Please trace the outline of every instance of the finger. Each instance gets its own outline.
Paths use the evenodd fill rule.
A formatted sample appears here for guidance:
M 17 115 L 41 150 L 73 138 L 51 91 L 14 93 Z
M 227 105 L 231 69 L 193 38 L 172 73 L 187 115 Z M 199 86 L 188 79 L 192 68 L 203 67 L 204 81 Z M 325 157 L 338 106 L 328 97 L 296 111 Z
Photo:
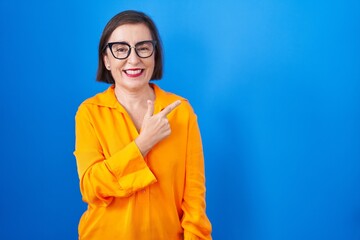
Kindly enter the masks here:
M 153 115 L 154 111 L 154 103 L 150 100 L 148 100 L 147 103 L 148 106 L 147 111 L 144 117 L 145 118 L 149 118 Z
M 172 112 L 175 108 L 181 104 L 181 102 L 182 101 L 178 100 L 165 107 L 160 113 L 164 116 L 165 116 Z

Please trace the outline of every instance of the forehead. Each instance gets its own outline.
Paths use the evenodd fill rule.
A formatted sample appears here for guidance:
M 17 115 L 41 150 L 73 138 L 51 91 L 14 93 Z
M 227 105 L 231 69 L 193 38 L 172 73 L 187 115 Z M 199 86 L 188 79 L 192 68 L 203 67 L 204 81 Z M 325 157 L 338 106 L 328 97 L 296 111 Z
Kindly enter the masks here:
M 148 40 L 152 40 L 151 33 L 149 29 L 146 25 L 141 23 L 142 24 L 125 24 L 118 27 L 113 31 L 109 39 L 109 42 L 118 41 L 124 41 L 130 43 L 136 43 L 140 41 Z

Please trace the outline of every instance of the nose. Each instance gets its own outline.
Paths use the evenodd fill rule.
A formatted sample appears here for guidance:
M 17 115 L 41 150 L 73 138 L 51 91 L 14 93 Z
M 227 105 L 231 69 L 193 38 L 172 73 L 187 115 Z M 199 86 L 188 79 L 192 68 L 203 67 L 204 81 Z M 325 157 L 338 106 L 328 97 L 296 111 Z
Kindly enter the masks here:
M 130 54 L 127 59 L 127 62 L 132 65 L 136 65 L 140 60 L 140 59 L 136 53 L 136 51 L 134 47 L 131 47 L 131 51 Z

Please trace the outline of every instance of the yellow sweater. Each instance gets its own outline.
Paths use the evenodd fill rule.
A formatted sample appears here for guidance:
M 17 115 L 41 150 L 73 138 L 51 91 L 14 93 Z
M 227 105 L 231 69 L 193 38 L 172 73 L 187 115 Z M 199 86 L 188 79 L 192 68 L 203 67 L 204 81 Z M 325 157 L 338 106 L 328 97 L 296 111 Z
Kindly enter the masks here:
M 154 111 L 154 115 L 179 98 L 183 103 L 168 115 L 172 132 L 170 136 L 159 142 L 144 158 L 134 141 L 139 134 L 127 112 L 116 99 L 113 86 L 109 87 L 106 91 L 86 100 L 80 105 L 75 118 L 76 122 L 76 144 L 74 154 L 76 158 L 82 196 L 84 201 L 88 204 L 88 208 L 81 218 L 79 225 L 79 240 L 144 240 L 211 239 L 211 224 L 206 216 L 205 207 L 205 186 L 204 163 L 201 139 L 196 116 L 187 100 L 162 90 L 156 84 L 151 84 L 155 92 L 156 97 Z

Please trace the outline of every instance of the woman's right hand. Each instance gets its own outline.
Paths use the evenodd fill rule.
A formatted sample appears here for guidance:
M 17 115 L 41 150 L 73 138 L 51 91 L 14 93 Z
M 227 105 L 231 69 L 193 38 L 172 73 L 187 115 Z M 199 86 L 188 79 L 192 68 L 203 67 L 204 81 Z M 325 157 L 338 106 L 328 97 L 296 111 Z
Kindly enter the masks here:
M 154 103 L 150 100 L 147 101 L 148 106 L 147 111 L 144 117 L 141 129 L 139 136 L 134 140 L 140 150 L 143 156 L 144 156 L 159 142 L 171 134 L 171 128 L 167 116 L 170 113 L 178 106 L 182 103 L 179 99 L 166 107 L 160 112 L 154 115 L 153 116 L 154 110 Z

